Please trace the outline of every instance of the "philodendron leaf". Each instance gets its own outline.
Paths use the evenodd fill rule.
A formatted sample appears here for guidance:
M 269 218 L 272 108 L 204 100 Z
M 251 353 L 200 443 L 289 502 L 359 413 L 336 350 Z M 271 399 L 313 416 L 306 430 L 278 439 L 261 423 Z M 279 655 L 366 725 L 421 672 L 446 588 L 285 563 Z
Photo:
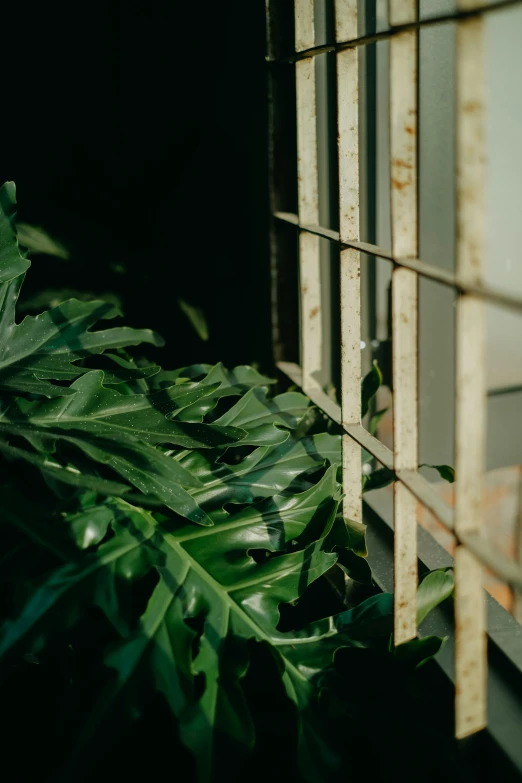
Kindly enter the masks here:
M 277 630 L 280 603 L 294 601 L 301 596 L 307 587 L 335 563 L 336 555 L 323 550 L 324 538 L 336 513 L 338 489 L 332 467 L 314 489 L 293 497 L 277 497 L 232 516 L 224 523 L 206 531 L 187 526 L 169 528 L 158 526 L 149 514 L 117 501 L 117 508 L 132 515 L 142 514 L 139 531 L 148 526 L 156 532 L 147 540 L 164 555 L 164 562 L 158 566 L 160 580 L 151 597 L 137 632 L 124 640 L 107 655 L 106 662 L 115 672 L 115 677 L 101 698 L 77 748 L 87 748 L 86 744 L 103 717 L 114 719 L 114 710 L 119 706 L 135 709 L 133 703 L 136 696 L 134 685 L 138 678 L 148 676 L 163 694 L 180 727 L 180 737 L 195 757 L 198 781 L 208 781 L 213 778 L 217 737 L 224 734 L 232 737 L 240 750 L 250 748 L 254 740 L 254 725 L 243 690 L 242 681 L 249 665 L 248 641 L 252 639 L 265 644 L 285 644 L 292 639 Z M 296 713 L 298 720 L 307 721 L 306 712 L 313 690 L 301 672 L 274 650 L 280 664 L 280 676 L 288 697 L 299 709 Z M 312 730 L 309 726 L 298 729 L 302 742 L 311 743 Z M 254 558 L 250 553 L 262 549 L 268 553 L 266 558 Z M 297 540 L 303 547 L 289 551 L 289 543 Z
M 0 657 L 3 657 L 24 643 L 55 627 L 72 621 L 85 604 L 98 604 L 118 630 L 123 633 L 128 630 L 118 610 L 117 583 L 122 579 L 131 581 L 140 577 L 150 569 L 151 564 L 161 561 L 161 554 L 152 547 L 147 547 L 143 544 L 152 538 L 155 528 L 154 521 L 128 505 L 123 513 L 115 503 L 112 523 L 114 536 L 95 551 L 75 560 L 70 561 L 50 575 L 33 594 L 19 616 L 4 624 L 0 638 Z
M 289 430 L 295 429 L 305 414 L 309 404 L 308 398 L 301 394 L 292 392 L 279 395 L 271 399 L 267 399 L 267 389 L 263 387 L 250 389 L 228 412 L 214 421 L 214 425 L 233 426 L 246 430 L 247 436 L 237 445 L 254 445 L 258 446 L 275 445 L 283 442 L 289 437 Z
M 6 283 L 22 275 L 29 268 L 30 263 L 20 252 L 18 245 L 14 223 L 16 212 L 16 190 L 14 182 L 7 182 L 0 189 L 0 283 Z
M 230 371 L 225 369 L 223 365 L 219 363 L 213 367 L 209 365 L 196 365 L 176 371 L 159 373 L 153 380 L 153 388 L 162 388 L 174 382 L 178 382 L 184 378 L 192 380 L 198 379 L 202 383 L 208 385 L 218 384 L 209 395 L 181 411 L 172 414 L 181 420 L 188 421 L 202 421 L 207 414 L 214 409 L 220 399 L 229 396 L 240 396 L 255 388 L 264 387 L 274 383 L 274 380 L 262 375 L 252 367 L 246 366 L 239 366 Z
M 15 306 L 24 277 L 20 276 L 0 285 L 0 388 L 11 390 L 36 392 L 50 396 L 57 394 L 56 389 L 65 387 L 52 386 L 47 379 L 63 381 L 72 380 L 83 372 L 74 363 L 80 359 L 106 351 L 146 342 L 159 346 L 164 342 L 159 336 L 147 329 L 137 330 L 126 327 L 121 327 L 95 332 L 90 329 L 99 320 L 111 319 L 121 314 L 114 305 L 100 301 L 82 302 L 73 298 L 35 317 L 27 316 L 20 325 L 15 323 Z
M 106 536 L 109 526 L 113 520 L 114 516 L 112 508 L 106 504 L 101 505 L 96 505 L 75 514 L 68 514 L 64 516 L 64 522 L 67 526 L 70 537 L 80 549 L 86 549 L 100 543 Z
M 223 508 L 226 503 L 251 503 L 257 500 L 277 494 L 287 489 L 293 483 L 293 490 L 307 489 L 308 485 L 299 474 L 321 468 L 327 460 L 331 464 L 339 464 L 341 457 L 341 444 L 340 437 L 323 433 L 297 441 L 290 438 L 278 446 L 259 447 L 238 464 L 230 465 L 219 461 L 219 454 L 211 452 L 183 452 L 179 458 L 179 462 L 188 472 L 199 480 L 203 487 L 189 491 L 199 505 L 215 520 L 227 515 Z
M 118 441 L 129 437 L 153 444 L 163 443 L 188 448 L 205 448 L 226 446 L 245 437 L 245 432 L 238 428 L 214 425 L 169 421 L 165 415 L 178 407 L 185 407 L 212 391 L 214 386 L 191 383 L 174 386 L 150 395 L 125 395 L 103 386 L 103 371 L 92 371 L 77 379 L 69 389 L 75 393 L 64 398 L 33 402 L 22 399 L 8 402 L 0 413 L 0 427 L 9 425 L 11 433 L 16 424 L 38 428 L 50 427 L 54 430 L 76 430 Z
M 355 581 L 366 584 L 372 584 L 371 570 L 366 558 L 367 551 L 366 546 L 366 529 L 364 525 L 339 516 L 335 520 L 327 539 L 328 547 L 338 554 L 338 564 L 345 574 Z
M 393 656 L 396 661 L 418 668 L 436 655 L 440 650 L 446 641 L 446 637 L 430 636 L 417 638 L 393 648 Z
M 393 630 L 393 595 L 386 593 L 371 597 L 355 608 L 341 614 L 336 619 L 336 625 L 339 631 L 344 631 L 352 640 L 365 641 L 382 638 L 389 638 Z M 417 619 L 418 625 L 424 620 L 431 610 L 448 598 L 453 589 L 453 575 L 451 569 L 440 569 L 428 573 L 420 583 L 417 592 Z
M 384 467 L 373 471 L 367 476 L 363 476 L 363 492 L 366 492 L 385 487 L 394 482 L 396 478 L 394 471 L 388 468 Z
M 54 451 L 56 442 L 60 441 L 75 446 L 96 462 L 106 465 L 147 495 L 158 498 L 166 507 L 197 524 L 212 525 L 212 521 L 186 489 L 200 486 L 201 482 L 178 462 L 152 446 L 141 441 L 122 438 L 118 441 L 87 434 L 79 430 L 63 430 L 32 426 L 0 424 L 0 435 L 24 437 L 42 450 Z M 106 494 L 123 494 L 119 492 L 104 492 L 103 481 L 80 473 L 58 467 L 51 459 L 11 446 L 0 439 L 0 451 L 11 452 L 14 457 L 26 459 L 54 478 L 67 483 L 98 490 Z M 129 489 L 124 485 L 124 492 Z
M 50 456 L 40 454 L 16 447 L 11 445 L 0 438 L 0 451 L 8 458 L 24 460 L 38 468 L 44 475 L 56 480 L 82 489 L 93 490 L 104 495 L 120 496 L 126 493 L 131 489 L 128 485 L 80 472 L 80 471 L 72 466 L 64 466 L 54 460 Z

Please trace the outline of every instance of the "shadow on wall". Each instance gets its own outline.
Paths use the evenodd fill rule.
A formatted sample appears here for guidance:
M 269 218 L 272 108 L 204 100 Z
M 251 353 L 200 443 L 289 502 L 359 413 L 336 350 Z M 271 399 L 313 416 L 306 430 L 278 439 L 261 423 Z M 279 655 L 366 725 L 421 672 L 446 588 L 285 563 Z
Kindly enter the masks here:
M 70 261 L 37 255 L 24 294 L 31 299 L 44 290 L 61 288 L 120 296 L 129 325 L 153 327 L 166 338 L 172 366 L 198 361 L 252 362 L 271 363 L 270 343 L 264 35 L 264 4 L 233 0 L 227 4 L 95 0 L 79 9 L 61 0 L 37 6 L 22 0 L 5 13 L 4 28 L 17 32 L 6 44 L 5 60 L 14 64 L 10 87 L 16 97 L 10 121 L 5 119 L 1 179 L 17 181 L 21 221 L 42 226 L 69 248 Z M 208 325 L 209 341 L 202 340 L 178 305 L 178 298 L 202 310 Z

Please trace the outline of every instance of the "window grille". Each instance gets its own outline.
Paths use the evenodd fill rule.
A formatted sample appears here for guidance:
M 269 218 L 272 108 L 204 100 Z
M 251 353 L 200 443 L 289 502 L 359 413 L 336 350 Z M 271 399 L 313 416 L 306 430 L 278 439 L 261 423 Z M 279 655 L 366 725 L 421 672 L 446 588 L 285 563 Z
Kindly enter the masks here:
M 266 0 L 270 71 L 272 180 L 272 265 L 274 302 L 283 296 L 279 265 L 289 245 L 279 228 L 290 223 L 299 234 L 300 365 L 279 360 L 278 368 L 307 393 L 315 405 L 342 427 L 344 515 L 362 521 L 361 447 L 395 472 L 394 497 L 394 640 L 395 646 L 416 637 L 417 539 L 416 505 L 419 500 L 455 535 L 458 544 L 455 559 L 455 734 L 460 739 L 486 726 L 486 633 L 483 567 L 487 567 L 515 590 L 522 590 L 522 568 L 487 542 L 482 529 L 486 431 L 485 344 L 484 303 L 488 302 L 521 313 L 522 299 L 483 284 L 485 159 L 484 144 L 484 15 L 519 4 L 522 0 L 459 0 L 457 12 L 420 20 L 417 0 L 389 0 L 389 28 L 383 32 L 359 35 L 356 0 L 335 0 L 335 42 L 316 45 L 314 26 L 314 0 L 294 0 L 295 46 L 290 54 L 282 53 L 278 0 Z M 424 262 L 418 257 L 418 46 L 421 27 L 449 23 L 456 25 L 455 179 L 457 244 L 455 274 Z M 454 509 L 441 499 L 418 469 L 418 280 L 420 275 L 457 291 L 456 312 L 455 452 L 457 481 Z M 383 40 L 389 40 L 389 70 L 390 176 L 392 252 L 361 241 L 359 230 L 359 48 Z M 362 427 L 360 412 L 361 356 L 361 266 L 372 256 L 392 262 L 392 367 L 394 406 L 394 453 Z M 331 51 L 336 57 L 339 207 L 339 232 L 320 225 L 319 216 L 315 57 Z M 337 244 L 340 254 L 341 405 L 333 401 L 321 387 L 320 376 L 323 351 L 320 238 Z M 297 139 L 297 214 L 279 211 L 273 151 L 281 136 L 293 134 L 288 105 L 279 117 L 276 99 L 279 79 L 289 78 L 280 66 L 295 67 Z M 276 345 L 281 324 L 275 306 L 273 327 Z M 293 150 L 287 139 L 285 150 Z

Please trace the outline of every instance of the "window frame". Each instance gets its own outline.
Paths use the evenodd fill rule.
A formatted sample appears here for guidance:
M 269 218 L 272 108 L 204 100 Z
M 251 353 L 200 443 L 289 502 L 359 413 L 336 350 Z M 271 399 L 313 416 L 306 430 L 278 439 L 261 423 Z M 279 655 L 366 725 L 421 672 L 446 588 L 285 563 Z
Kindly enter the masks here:
M 521 676 L 522 656 L 506 650 L 505 637 L 522 636 L 522 628 L 490 598 L 486 599 L 482 585 L 482 565 L 488 566 L 507 583 L 522 588 L 522 568 L 486 543 L 481 534 L 478 508 L 484 464 L 485 414 L 483 302 L 490 302 L 522 313 L 522 299 L 484 284 L 474 268 L 473 252 L 482 253 L 480 230 L 483 189 L 483 152 L 480 141 L 483 120 L 482 79 L 470 80 L 469 73 L 483 68 L 482 23 L 484 13 L 519 4 L 521 0 L 504 0 L 494 3 L 477 0 L 460 0 L 458 12 L 420 20 L 415 0 L 391 0 L 392 24 L 387 30 L 358 35 L 356 0 L 337 0 L 336 42 L 315 45 L 313 0 L 296 0 L 296 47 L 290 54 L 282 30 L 292 28 L 278 0 L 267 0 L 271 194 L 271 247 L 274 351 L 279 371 L 307 393 L 313 402 L 343 429 L 345 515 L 362 518 L 360 451 L 363 447 L 383 465 L 396 470 L 394 526 L 380 510 L 381 523 L 394 534 L 395 644 L 416 636 L 415 597 L 418 570 L 424 568 L 428 534 L 419 530 L 422 545 L 417 549 L 416 501 L 430 510 L 457 538 L 456 577 L 457 632 L 451 634 L 457 645 L 453 678 L 456 688 L 456 736 L 463 739 L 486 728 L 485 618 L 479 607 L 487 601 L 490 626 L 487 642 L 502 670 L 511 666 Z M 399 125 L 410 115 L 417 115 L 418 40 L 420 29 L 448 22 L 457 23 L 457 154 L 459 162 L 458 205 L 459 240 L 457 274 L 423 262 L 418 256 L 417 151 Z M 418 470 L 417 361 L 418 278 L 433 280 L 457 292 L 457 466 L 459 478 L 456 513 L 437 494 Z M 349 106 L 341 96 L 356 95 L 359 67 L 353 68 L 360 47 L 386 39 L 391 47 L 392 203 L 393 252 L 359 240 L 359 218 L 347 218 L 346 207 L 359 210 L 359 168 L 347 163 L 347 154 L 358 159 L 358 101 Z M 359 274 L 361 254 L 367 264 L 374 257 L 383 258 L 393 265 L 394 378 L 395 416 L 395 454 L 363 428 L 357 411 L 361 372 L 360 357 Z M 338 70 L 340 153 L 340 232 L 319 225 L 316 108 L 314 57 L 335 52 Z M 346 298 L 341 326 L 344 379 L 340 406 L 324 392 L 318 377 L 321 365 L 322 331 L 308 316 L 321 308 L 320 238 L 336 245 L 341 254 L 341 296 Z M 290 123 L 277 116 L 278 82 L 285 65 L 295 65 L 297 76 L 297 129 L 300 190 L 297 199 L 288 161 Z M 297 276 L 296 231 L 299 235 L 301 288 L 300 303 L 301 365 L 296 362 L 298 350 L 290 319 L 281 318 Z M 504 719 L 501 740 L 497 739 L 498 721 L 488 721 L 486 730 L 500 746 L 509 742 L 509 726 Z M 488 691 L 490 710 L 500 697 L 490 689 L 498 676 L 490 657 Z M 404 168 L 413 171 L 408 186 L 392 187 Z M 522 769 L 518 743 L 512 743 L 507 754 Z M 364 505 L 365 516 L 376 514 L 371 500 Z M 479 384 L 469 382 L 470 371 L 483 380 Z M 471 150 L 466 141 L 474 136 L 479 140 Z M 377 572 L 377 580 L 388 586 L 389 580 Z M 470 188 L 479 198 L 465 200 Z M 480 674 L 470 677 L 470 667 Z

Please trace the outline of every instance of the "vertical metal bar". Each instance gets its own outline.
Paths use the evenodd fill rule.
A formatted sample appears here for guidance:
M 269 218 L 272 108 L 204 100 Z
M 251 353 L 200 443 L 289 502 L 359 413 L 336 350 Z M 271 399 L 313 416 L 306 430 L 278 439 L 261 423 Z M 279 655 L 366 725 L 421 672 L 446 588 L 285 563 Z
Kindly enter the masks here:
M 296 51 L 301 51 L 313 47 L 315 43 L 314 6 L 314 0 L 295 0 L 295 47 Z
M 318 189 L 318 170 L 315 68 L 314 58 L 307 58 L 296 61 L 297 126 L 298 162 L 298 201 L 300 224 L 317 224 L 319 220 Z M 299 239 L 300 267 L 301 340 L 301 363 L 303 374 L 303 386 L 305 391 L 318 385 L 318 378 L 322 365 L 322 323 L 321 300 L 320 251 L 319 238 L 302 230 Z M 296 50 L 301 50 L 314 45 L 314 15 L 313 0 L 295 0 Z
M 389 20 L 390 26 L 396 26 L 410 23 L 415 21 L 416 17 L 416 0 L 390 0 L 389 5 Z
M 390 42 L 390 130 L 392 251 L 398 257 L 416 257 L 418 250 L 417 189 L 417 59 L 418 31 L 410 30 L 394 36 Z M 393 351 L 394 429 L 394 464 L 397 472 L 406 469 L 416 469 L 418 465 L 418 371 L 417 362 L 418 340 L 418 284 L 416 272 L 402 268 L 395 268 L 392 275 L 392 329 Z M 417 543 L 416 500 L 405 486 L 396 481 L 394 488 L 394 643 L 397 645 L 416 637 Z M 390 0 L 390 23 L 395 24 L 416 21 L 416 0 Z
M 522 565 L 522 468 L 518 469 L 518 491 L 517 495 L 518 499 L 516 524 L 515 533 L 515 548 L 516 558 L 519 564 Z M 522 624 L 522 592 L 515 590 L 513 592 L 513 604 L 512 613 L 516 620 Z
M 457 277 L 464 283 L 476 283 L 482 280 L 484 245 L 483 235 L 485 174 L 484 169 L 484 76 L 483 21 L 480 16 L 459 22 L 457 29 L 456 140 L 457 174 Z M 486 414 L 485 376 L 485 334 L 484 307 L 481 300 L 471 295 L 463 295 L 457 299 L 456 330 L 456 485 L 455 529 L 457 534 L 481 531 L 483 516 L 483 480 L 485 460 Z M 486 726 L 486 679 L 487 671 L 485 599 L 482 583 L 482 566 L 464 546 L 458 546 L 455 557 L 455 608 L 456 630 L 455 669 L 456 693 L 456 736 L 462 738 Z M 460 0 L 460 11 L 471 7 L 469 0 Z
M 337 52 L 338 155 L 339 185 L 339 221 L 341 241 L 359 240 L 359 83 L 358 50 L 355 48 Z M 359 423 L 361 416 L 361 314 L 360 291 L 360 253 L 352 249 L 344 249 L 340 255 L 341 341 L 341 404 L 343 425 Z M 343 467 L 344 515 L 356 521 L 362 521 L 361 447 L 345 433 L 342 448 Z M 357 0 L 336 0 L 335 7 L 336 40 L 341 41 L 357 38 Z

